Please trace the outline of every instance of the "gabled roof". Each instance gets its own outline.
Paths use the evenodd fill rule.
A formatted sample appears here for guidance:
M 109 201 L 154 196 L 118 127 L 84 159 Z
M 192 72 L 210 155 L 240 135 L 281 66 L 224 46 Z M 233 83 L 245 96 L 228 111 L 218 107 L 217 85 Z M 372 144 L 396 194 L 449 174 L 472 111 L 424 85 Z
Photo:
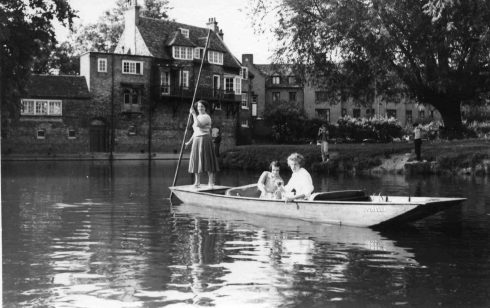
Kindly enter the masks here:
M 170 34 L 168 42 L 167 41 L 166 46 L 180 46 L 193 47 L 197 47 L 196 44 L 193 43 L 180 32 L 182 31 L 176 31 Z
M 153 56 L 163 59 L 172 59 L 170 47 L 175 45 L 193 47 L 203 47 L 204 49 L 209 29 L 205 28 L 197 27 L 171 21 L 151 18 L 140 16 L 137 27 L 146 45 Z M 224 53 L 223 61 L 223 65 L 240 69 L 240 65 L 217 34 L 211 31 L 210 40 L 208 47 L 209 50 L 219 51 Z M 180 32 L 181 28 L 189 30 L 189 38 L 184 37 Z
M 85 98 L 90 98 L 90 95 L 85 78 L 84 76 L 58 75 L 42 75 L 32 74 L 27 83 L 26 89 L 28 97 L 35 98 L 47 98 L 72 99 L 76 98 L 80 99 Z

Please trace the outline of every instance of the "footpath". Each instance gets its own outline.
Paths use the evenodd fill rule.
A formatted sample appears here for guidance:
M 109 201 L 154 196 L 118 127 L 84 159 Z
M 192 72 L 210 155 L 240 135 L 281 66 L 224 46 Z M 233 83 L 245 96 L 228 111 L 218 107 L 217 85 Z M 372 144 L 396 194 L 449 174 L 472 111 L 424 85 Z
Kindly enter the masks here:
M 15 154 L 1 155 L 1 160 L 4 161 L 68 161 L 91 160 L 110 160 L 111 156 L 110 153 L 76 153 L 74 154 L 54 154 L 50 155 L 30 154 Z M 112 153 L 112 160 L 148 160 L 149 157 L 148 153 Z M 151 160 L 178 160 L 180 154 L 172 153 L 153 153 L 151 156 Z M 184 153 L 182 157 L 183 160 L 189 160 L 189 153 Z

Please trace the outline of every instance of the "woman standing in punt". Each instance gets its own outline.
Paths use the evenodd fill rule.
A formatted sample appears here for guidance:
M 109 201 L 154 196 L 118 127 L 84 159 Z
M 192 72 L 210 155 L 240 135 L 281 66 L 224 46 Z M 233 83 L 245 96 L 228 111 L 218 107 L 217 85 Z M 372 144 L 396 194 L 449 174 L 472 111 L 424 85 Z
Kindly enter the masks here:
M 199 114 L 198 115 L 192 105 L 189 111 L 193 118 L 193 135 L 186 144 L 187 147 L 192 144 L 189 162 L 189 166 L 188 173 L 195 173 L 195 179 L 194 186 L 199 189 L 200 183 L 200 178 L 202 173 L 207 172 L 209 177 L 208 182 L 209 188 L 213 188 L 214 185 L 215 173 L 219 171 L 219 167 L 211 137 L 211 132 L 212 122 L 211 118 L 207 112 L 209 108 L 207 102 L 203 100 L 194 103 Z

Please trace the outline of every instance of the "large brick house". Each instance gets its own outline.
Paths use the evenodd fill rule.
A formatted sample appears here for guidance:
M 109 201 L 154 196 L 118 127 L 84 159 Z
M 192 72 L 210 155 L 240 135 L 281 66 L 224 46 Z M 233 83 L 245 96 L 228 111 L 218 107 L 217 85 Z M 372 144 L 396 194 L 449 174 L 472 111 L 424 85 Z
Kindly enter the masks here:
M 196 93 L 196 100 L 203 99 L 210 103 L 213 125 L 221 128 L 224 148 L 236 144 L 236 134 L 239 128 L 239 116 L 242 90 L 242 67 L 223 42 L 223 34 L 214 18 L 210 18 L 207 27 L 197 27 L 180 23 L 140 16 L 139 7 L 133 0 L 125 13 L 125 27 L 114 53 L 104 53 L 90 52 L 81 56 L 80 61 L 81 65 L 80 72 L 85 77 L 94 101 L 106 107 L 104 113 L 104 122 L 113 133 L 107 134 L 107 146 L 114 145 L 113 150 L 117 152 L 143 152 L 150 151 L 173 152 L 178 150 L 182 139 L 206 43 L 209 34 L 208 48 Z M 113 136 L 112 143 L 109 136 Z
M 26 94 L 20 100 L 20 117 L 11 120 L 8 131 L 2 131 L 2 154 L 36 153 L 46 155 L 54 155 L 61 152 L 84 152 L 88 150 L 91 141 L 90 120 L 96 121 L 95 108 L 91 103 L 89 91 L 84 77 L 80 76 L 66 76 L 32 75 L 27 83 Z

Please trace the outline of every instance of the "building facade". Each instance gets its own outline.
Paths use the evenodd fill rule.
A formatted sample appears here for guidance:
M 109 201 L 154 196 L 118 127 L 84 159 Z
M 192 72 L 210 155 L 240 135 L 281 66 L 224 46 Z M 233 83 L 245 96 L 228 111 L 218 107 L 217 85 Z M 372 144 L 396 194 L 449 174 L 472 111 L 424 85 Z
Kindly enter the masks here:
M 330 123 L 335 123 L 341 118 L 345 116 L 356 118 L 370 118 L 376 116 L 396 118 L 402 126 L 408 126 L 415 122 L 441 121 L 441 117 L 438 111 L 432 106 L 422 105 L 407 97 L 394 98 L 379 96 L 375 98 L 373 102 L 360 102 L 350 98 L 345 100 L 333 99 L 326 90 L 316 86 L 307 80 L 300 80 L 294 72 L 291 65 L 263 64 L 254 64 L 253 54 L 242 54 L 242 62 L 254 75 L 252 95 L 256 97 L 257 106 L 251 114 L 254 136 L 270 134 L 270 130 L 262 119 L 267 106 L 284 103 L 294 103 L 303 110 L 308 118 L 316 118 L 324 120 Z
M 220 127 L 222 134 L 222 144 L 224 148 L 235 145 L 239 110 L 242 98 L 242 87 L 241 64 L 231 53 L 223 42 L 223 34 L 214 18 L 210 18 L 206 27 L 197 27 L 180 23 L 140 16 L 140 7 L 133 0 L 125 13 L 125 27 L 114 53 L 96 53 L 92 52 L 82 55 L 80 73 L 86 77 L 89 89 L 94 99 L 106 108 L 105 120 L 110 127 L 108 146 L 117 152 L 178 152 L 189 117 L 189 110 L 192 100 L 205 99 L 210 105 L 209 111 L 213 120 L 213 126 Z M 187 138 L 192 134 L 192 130 L 188 130 Z
M 22 100 L 22 107 L 35 111 L 22 112 L 18 122 L 24 126 L 29 123 L 32 131 L 14 130 L 7 138 L 2 138 L 2 151 L 7 148 L 11 152 L 38 152 L 49 151 L 53 153 L 84 152 L 130 152 L 143 153 L 166 152 L 175 153 L 179 151 L 187 127 L 187 139 L 192 135 L 189 118 L 189 109 L 193 100 L 206 100 L 210 105 L 208 110 L 213 120 L 213 126 L 221 129 L 223 149 L 235 145 L 241 124 L 240 111 L 249 105 L 242 102 L 242 79 L 243 75 L 241 63 L 233 56 L 223 41 L 223 32 L 214 18 L 210 18 L 205 26 L 200 27 L 169 21 L 140 16 L 140 9 L 136 0 L 129 1 L 125 16 L 125 27 L 114 53 L 88 52 L 80 56 L 80 76 L 33 76 L 33 82 L 37 85 L 28 89 L 29 95 Z M 53 127 L 69 131 L 71 136 L 58 145 L 51 136 L 60 135 L 61 131 L 53 131 Z M 43 89 L 50 89 L 57 85 L 55 91 L 38 92 Z M 29 145 L 34 137 L 35 146 Z M 39 80 L 43 80 L 43 85 L 39 85 Z M 33 99 L 42 99 L 39 103 Z
M 84 77 L 78 76 L 66 76 L 32 75 L 28 81 L 26 89 L 26 95 L 21 98 L 20 105 L 20 117 L 11 120 L 9 131 L 2 131 L 2 154 L 23 154 L 36 153 L 46 155 L 55 155 L 62 152 L 85 152 L 97 142 L 97 135 L 92 122 L 96 119 L 95 105 L 91 101 L 91 97 Z

